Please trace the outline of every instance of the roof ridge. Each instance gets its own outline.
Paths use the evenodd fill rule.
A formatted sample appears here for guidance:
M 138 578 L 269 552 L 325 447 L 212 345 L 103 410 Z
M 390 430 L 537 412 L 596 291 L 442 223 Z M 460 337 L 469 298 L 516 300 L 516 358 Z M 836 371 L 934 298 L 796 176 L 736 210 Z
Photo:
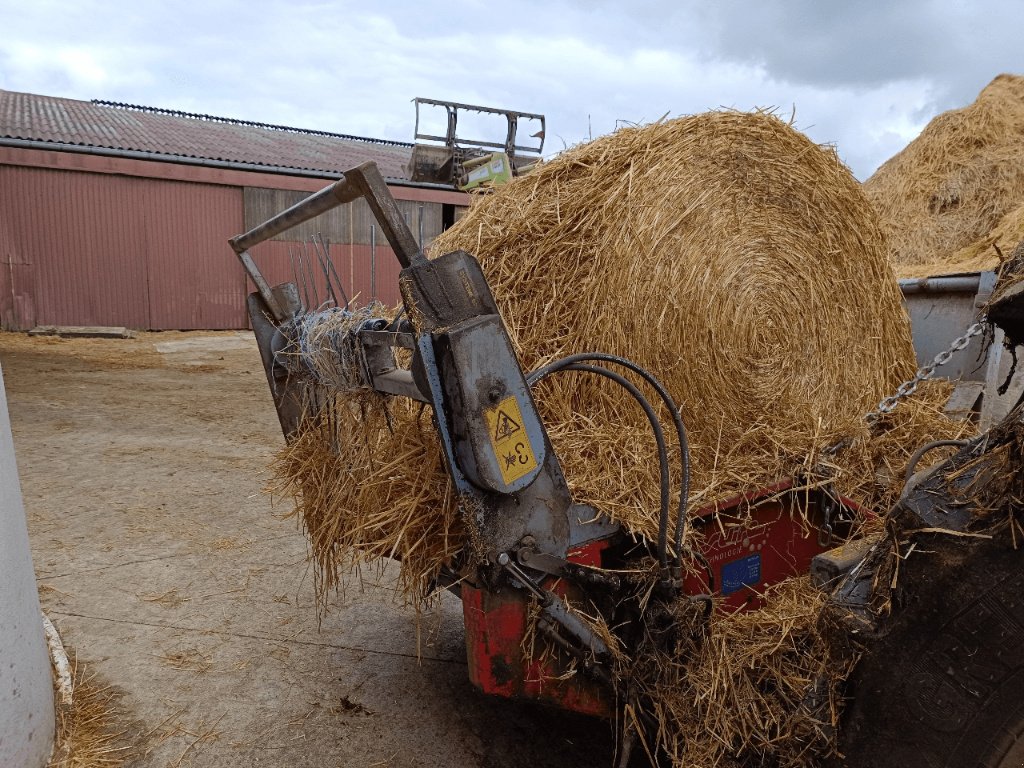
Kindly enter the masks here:
M 282 125 L 202 114 L 170 109 L 96 99 L 92 99 L 90 103 L 97 106 L 134 111 L 150 114 L 163 115 L 212 122 L 251 127 L 307 135 L 321 136 L 382 145 L 405 147 L 413 147 L 413 143 L 345 134 L 312 129 L 305 129 Z

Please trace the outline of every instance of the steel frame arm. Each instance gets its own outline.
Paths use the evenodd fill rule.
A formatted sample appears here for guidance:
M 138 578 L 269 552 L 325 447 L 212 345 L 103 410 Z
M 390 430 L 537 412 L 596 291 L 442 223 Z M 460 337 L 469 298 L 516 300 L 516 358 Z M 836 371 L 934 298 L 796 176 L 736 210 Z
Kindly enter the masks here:
M 362 198 L 366 200 L 401 265 L 405 268 L 426 260 L 375 163 L 367 162 L 345 172 L 343 178 L 310 196 L 245 233 L 232 238 L 229 242 L 274 318 L 280 322 L 291 315 L 281 304 L 248 252 L 253 247 L 338 206 Z

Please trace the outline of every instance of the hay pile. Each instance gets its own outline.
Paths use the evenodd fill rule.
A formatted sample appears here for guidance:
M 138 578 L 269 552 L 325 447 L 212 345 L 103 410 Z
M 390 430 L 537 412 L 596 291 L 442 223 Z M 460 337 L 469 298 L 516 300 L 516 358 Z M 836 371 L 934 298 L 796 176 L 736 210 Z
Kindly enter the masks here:
M 994 244 L 1007 254 L 1023 235 L 1020 208 L 1024 203 L 1024 76 L 1000 75 L 983 89 L 974 103 L 962 109 L 948 111 L 934 118 L 914 141 L 878 169 L 864 184 L 865 191 L 876 208 L 891 247 L 891 257 L 900 276 L 912 277 L 993 268 L 1000 262 Z
M 841 684 L 857 659 L 843 645 L 831 643 L 832 629 L 825 610 L 825 594 L 811 585 L 808 577 L 797 577 L 776 585 L 766 592 L 766 609 L 718 616 L 711 631 L 683 646 L 676 655 L 654 654 L 634 673 L 646 688 L 653 718 L 661 728 L 657 741 L 675 766 L 771 765 L 781 767 L 814 765 L 816 759 L 830 752 L 842 701 Z
M 620 132 L 573 150 L 494 195 L 479 199 L 464 219 L 435 243 L 435 253 L 464 247 L 481 260 L 525 370 L 572 352 L 599 350 L 629 357 L 659 376 L 679 403 L 691 440 L 695 506 L 791 475 L 816 449 L 862 431 L 861 417 L 914 369 L 909 329 L 872 209 L 832 149 L 818 147 L 773 115 L 715 112 Z M 650 533 L 657 504 L 651 442 L 642 414 L 620 394 L 578 374 L 545 381 L 537 394 L 558 453 L 576 494 L 639 531 Z

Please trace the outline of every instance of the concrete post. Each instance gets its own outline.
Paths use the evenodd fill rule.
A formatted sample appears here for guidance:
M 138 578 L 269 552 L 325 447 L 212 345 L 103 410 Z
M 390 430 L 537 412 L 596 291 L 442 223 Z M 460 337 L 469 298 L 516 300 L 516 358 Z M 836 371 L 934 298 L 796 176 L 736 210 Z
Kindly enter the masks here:
M 16 466 L 2 372 L 0 368 L 0 766 L 17 766 L 27 768 L 42 768 L 48 761 L 53 744 L 55 721 L 52 675 L 42 622 L 38 594 L 31 557 L 25 516 Z

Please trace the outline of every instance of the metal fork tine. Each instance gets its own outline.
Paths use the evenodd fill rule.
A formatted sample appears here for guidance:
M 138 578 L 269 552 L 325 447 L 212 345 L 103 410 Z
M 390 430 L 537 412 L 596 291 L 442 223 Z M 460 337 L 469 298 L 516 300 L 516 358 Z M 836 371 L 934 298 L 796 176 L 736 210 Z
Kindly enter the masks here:
M 337 297 L 334 291 L 329 270 L 328 271 L 327 263 L 322 252 L 316 241 L 315 236 L 311 236 L 312 245 L 325 280 L 327 292 L 330 299 L 337 308 L 338 302 Z
M 296 249 L 294 249 L 289 245 L 287 249 L 289 259 L 292 269 L 292 277 L 297 289 L 301 289 L 304 284 L 303 274 L 298 265 L 299 256 Z
M 320 299 L 318 289 L 316 283 L 316 278 L 314 269 L 308 254 L 306 241 L 303 241 L 303 253 L 306 259 L 306 268 L 308 272 L 310 284 L 310 289 L 315 303 L 313 306 L 317 308 L 320 306 Z
M 325 243 L 325 252 L 327 263 L 334 278 L 339 293 L 344 301 L 344 307 L 342 308 L 348 309 L 350 302 L 344 289 L 343 284 L 335 268 L 329 252 L 329 241 L 325 241 L 321 241 Z

